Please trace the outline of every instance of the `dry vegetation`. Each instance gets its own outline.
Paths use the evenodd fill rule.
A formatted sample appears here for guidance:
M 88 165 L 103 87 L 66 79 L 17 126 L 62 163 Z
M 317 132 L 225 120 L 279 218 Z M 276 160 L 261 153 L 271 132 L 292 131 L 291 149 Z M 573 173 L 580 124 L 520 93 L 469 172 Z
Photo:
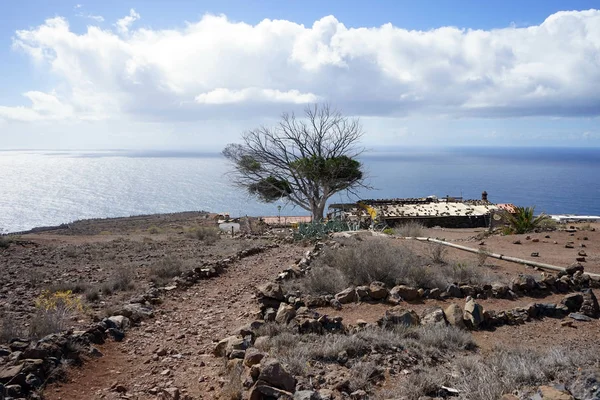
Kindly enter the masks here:
M 334 294 L 350 286 L 367 285 L 374 281 L 382 282 L 390 287 L 400 284 L 429 289 L 436 288 L 445 289 L 450 283 L 465 283 L 476 284 L 491 283 L 491 278 L 485 269 L 461 263 L 447 263 L 444 258 L 445 250 L 439 246 L 432 247 L 432 253 L 429 258 L 416 254 L 409 248 L 401 243 L 391 241 L 384 238 L 367 238 L 362 240 L 350 239 L 344 241 L 344 245 L 337 248 L 327 249 L 324 255 L 315 262 L 311 268 L 311 273 L 305 277 L 288 283 L 288 289 L 299 289 L 302 293 L 315 294 Z

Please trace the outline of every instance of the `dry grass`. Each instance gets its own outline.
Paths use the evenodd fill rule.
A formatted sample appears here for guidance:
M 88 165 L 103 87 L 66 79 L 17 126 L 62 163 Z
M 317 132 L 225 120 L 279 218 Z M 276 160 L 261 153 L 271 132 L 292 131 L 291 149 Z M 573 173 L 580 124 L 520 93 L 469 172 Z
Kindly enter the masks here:
M 183 268 L 183 264 L 180 260 L 170 256 L 162 258 L 162 259 L 151 265 L 149 273 L 151 281 L 158 285 L 164 285 L 169 282 L 172 278 L 180 275 Z
M 394 329 L 388 329 L 377 327 L 368 328 L 351 335 L 339 334 L 320 335 L 308 334 L 301 335 L 294 332 L 289 328 L 278 326 L 274 324 L 267 324 L 256 334 L 269 336 L 269 340 L 259 350 L 266 351 L 283 362 L 291 373 L 298 375 L 303 375 L 309 372 L 309 366 L 315 362 L 338 362 L 341 356 L 350 359 L 358 359 L 374 351 L 381 352 L 396 351 L 404 349 L 411 349 L 420 354 L 441 357 L 441 350 L 455 351 L 472 349 L 476 347 L 469 332 L 450 327 L 436 326 L 427 326 L 410 328 L 404 327 L 398 327 Z M 363 388 L 367 386 L 364 382 L 359 385 Z
M 429 248 L 429 255 L 431 259 L 432 262 L 436 264 L 446 264 L 447 247 L 439 243 L 434 243 Z
M 33 315 L 30 321 L 29 332 L 29 337 L 35 339 L 39 339 L 50 334 L 61 332 L 68 327 L 68 323 L 73 313 L 63 308 L 56 308 L 58 309 L 39 310 Z
M 383 393 L 383 397 L 404 398 L 411 400 L 417 400 L 423 396 L 437 396 L 442 385 L 458 389 L 461 393 L 460 398 L 468 400 L 496 400 L 504 394 L 513 392 L 514 390 L 548 383 L 558 378 L 562 380 L 571 376 L 580 368 L 598 362 L 598 356 L 585 355 L 581 353 L 555 348 L 544 352 L 538 352 L 527 349 L 508 350 L 502 349 L 497 349 L 486 357 L 478 356 L 470 356 L 456 359 L 453 365 L 439 366 L 430 366 L 419 372 L 411 375 L 394 389 Z
M 298 290 L 303 293 L 314 294 L 334 294 L 352 285 L 367 285 L 374 281 L 381 281 L 389 287 L 402 284 L 428 289 L 436 288 L 445 289 L 450 283 L 463 283 L 476 284 L 489 283 L 493 279 L 485 270 L 464 264 L 450 264 L 442 263 L 434 265 L 429 265 L 426 259 L 417 255 L 402 243 L 395 242 L 381 238 L 371 238 L 361 241 L 353 241 L 340 248 L 329 249 L 318 259 L 313 263 L 311 273 L 300 279 L 289 281 L 286 285 L 287 290 Z M 444 253 L 440 250 L 436 257 L 442 259 Z
M 200 240 L 203 244 L 210 245 L 215 244 L 220 238 L 220 232 L 218 228 L 214 227 L 199 226 L 191 229 L 187 233 L 188 237 Z
M 424 233 L 425 226 L 419 222 L 415 221 L 409 221 L 405 223 L 396 227 L 395 226 L 395 231 L 396 235 L 404 237 L 422 237 Z
M 0 343 L 6 343 L 15 338 L 19 338 L 22 333 L 18 326 L 17 321 L 13 320 L 9 315 L 3 315 L 0 319 Z

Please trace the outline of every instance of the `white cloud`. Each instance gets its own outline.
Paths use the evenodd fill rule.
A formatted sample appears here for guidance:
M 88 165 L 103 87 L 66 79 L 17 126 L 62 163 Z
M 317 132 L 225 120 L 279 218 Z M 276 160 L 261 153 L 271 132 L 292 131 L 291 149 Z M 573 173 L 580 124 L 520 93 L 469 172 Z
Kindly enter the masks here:
M 45 120 L 61 120 L 70 118 L 73 114 L 73 110 L 71 106 L 62 102 L 54 93 L 47 93 L 36 91 L 25 92 L 24 96 L 28 98 L 32 104 L 30 108 L 21 106 L 15 107 L 8 107 L 0 106 L 0 118 L 22 122 L 29 122 Z
M 130 27 L 135 21 L 140 19 L 140 15 L 133 9 L 130 9 L 130 11 L 129 15 L 124 17 L 124 18 L 117 20 L 116 24 L 117 28 L 120 32 L 124 34 L 128 33 Z
M 178 29 L 163 30 L 131 27 L 141 16 L 132 8 L 129 15 L 117 21 L 114 30 L 91 26 L 82 34 L 72 32 L 66 19 L 58 17 L 49 19 L 36 28 L 16 31 L 13 47 L 25 52 L 58 82 L 53 96 L 59 102 L 55 112 L 40 109 L 40 104 L 55 104 L 49 99 L 36 105 L 33 98 L 31 107 L 1 107 L 1 118 L 18 120 L 51 119 L 82 119 L 89 120 L 129 118 L 135 120 L 186 121 L 220 117 L 218 109 L 229 110 L 221 115 L 231 118 L 231 112 L 274 116 L 297 104 L 325 100 L 338 105 L 345 113 L 369 116 L 398 116 L 507 117 L 530 116 L 600 116 L 600 11 L 559 12 L 550 16 L 540 25 L 489 30 L 474 30 L 443 27 L 427 31 L 411 31 L 387 24 L 379 27 L 349 28 L 332 16 L 324 17 L 308 27 L 286 20 L 265 20 L 255 25 L 230 21 L 224 16 L 207 15 Z
M 224 88 L 218 88 L 209 92 L 200 94 L 195 99 L 196 102 L 202 104 L 225 104 L 240 103 L 249 101 L 299 104 L 314 103 L 319 101 L 319 97 L 311 93 L 301 93 L 297 90 L 291 90 L 283 92 L 278 90 L 254 88 L 246 88 L 239 90 L 232 90 Z

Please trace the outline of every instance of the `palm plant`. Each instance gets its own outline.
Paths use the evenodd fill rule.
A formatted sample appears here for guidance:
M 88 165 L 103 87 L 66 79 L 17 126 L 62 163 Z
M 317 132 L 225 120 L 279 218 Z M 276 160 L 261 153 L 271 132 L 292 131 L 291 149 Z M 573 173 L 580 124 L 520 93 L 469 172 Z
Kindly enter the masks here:
M 514 213 L 508 215 L 508 227 L 511 233 L 518 234 L 528 233 L 541 227 L 544 223 L 550 219 L 550 217 L 543 213 L 535 217 L 535 206 L 531 207 L 516 207 Z

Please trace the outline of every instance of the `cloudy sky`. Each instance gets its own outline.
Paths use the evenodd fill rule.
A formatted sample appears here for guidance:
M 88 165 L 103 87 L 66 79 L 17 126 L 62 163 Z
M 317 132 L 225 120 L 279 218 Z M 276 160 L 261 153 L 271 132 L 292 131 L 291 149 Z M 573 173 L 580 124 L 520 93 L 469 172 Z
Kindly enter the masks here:
M 299 110 L 309 103 L 330 101 L 348 115 L 361 117 L 367 146 L 435 145 L 550 146 L 600 146 L 600 13 L 597 1 L 506 1 L 490 3 L 463 0 L 413 1 L 244 1 L 139 0 L 70 1 L 23 0 L 0 2 L 0 148 L 87 149 L 127 148 L 216 150 L 236 139 L 243 130 L 275 122 L 281 112 Z

